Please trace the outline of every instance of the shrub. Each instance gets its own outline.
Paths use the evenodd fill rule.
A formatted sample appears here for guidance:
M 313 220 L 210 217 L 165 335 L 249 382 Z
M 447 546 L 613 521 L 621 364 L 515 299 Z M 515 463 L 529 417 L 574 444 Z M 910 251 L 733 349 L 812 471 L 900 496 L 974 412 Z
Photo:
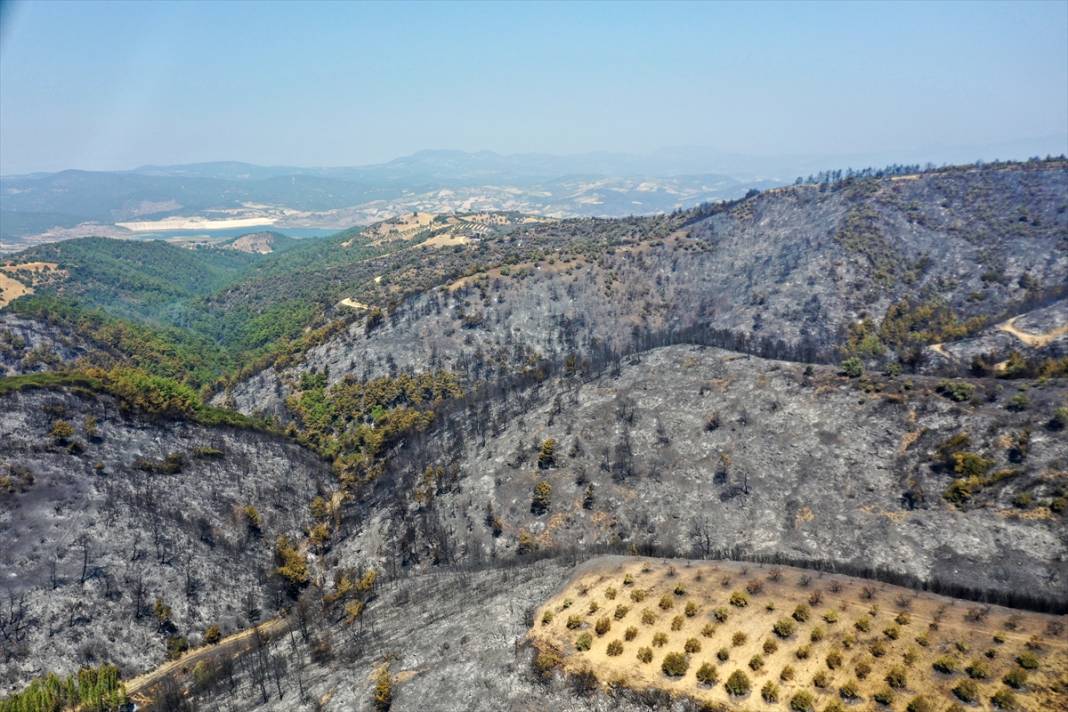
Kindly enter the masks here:
M 567 620 L 566 625 L 567 629 L 576 629 L 582 626 L 583 622 L 583 618 L 579 615 L 570 615 Z
M 872 669 L 871 665 L 865 661 L 859 661 L 855 667 L 855 673 L 859 679 L 866 679 Z
M 773 631 L 775 635 L 782 639 L 789 638 L 794 633 L 795 625 L 793 621 L 789 619 L 783 618 L 776 622 L 773 627 Z
M 909 624 L 911 619 L 909 613 L 902 611 L 896 616 L 895 621 L 898 625 L 904 626 Z
M 217 625 L 211 625 L 205 630 L 204 637 L 204 642 L 209 645 L 217 644 L 222 638 L 220 627 Z
M 656 623 L 657 617 L 652 611 L 648 609 L 644 609 L 641 618 L 641 622 L 646 625 L 651 625 Z
M 1006 407 L 1009 410 L 1013 412 L 1021 412 L 1028 409 L 1030 406 L 1030 402 L 1027 396 L 1022 393 L 1018 393 L 1012 397 Z
M 952 690 L 954 695 L 963 702 L 968 703 L 973 703 L 977 700 L 979 695 L 978 688 L 975 682 L 969 679 L 966 679 L 957 684 Z
M 620 640 L 616 639 L 609 643 L 606 649 L 607 655 L 612 656 L 618 656 L 622 654 L 623 650 L 623 644 Z
M 50 436 L 59 444 L 65 444 L 74 434 L 74 428 L 69 422 L 60 419 L 53 422 L 50 432 Z
M 888 688 L 883 688 L 873 694 L 873 699 L 880 704 L 888 706 L 893 702 L 893 692 Z
M 1017 689 L 1021 689 L 1026 684 L 1027 678 L 1027 673 L 1019 669 L 1013 669 L 1006 674 L 1003 678 L 1003 682 L 1010 687 Z
M 849 357 L 841 363 L 842 373 L 851 378 L 858 378 L 863 375 L 863 364 L 859 358 L 855 357 Z
M 588 651 L 592 645 L 592 636 L 589 632 L 581 633 L 576 640 L 575 646 L 578 651 Z
M 638 633 L 638 629 L 633 626 L 629 626 L 626 630 L 624 634 L 624 639 L 629 642 L 635 639 Z
M 634 584 L 634 578 L 632 574 L 629 573 L 624 576 L 623 581 L 623 586 L 629 586 Z
M 836 624 L 839 618 L 837 612 L 833 610 L 829 610 L 824 613 L 822 617 L 825 622 L 829 624 Z
M 738 647 L 744 644 L 747 640 L 747 635 L 741 631 L 736 631 L 732 636 L 732 644 L 734 647 Z
M 535 484 L 533 491 L 531 506 L 531 513 L 538 515 L 543 514 L 548 511 L 551 503 L 552 486 L 547 480 L 541 480 Z
M 887 674 L 884 679 L 891 688 L 898 689 L 904 689 L 907 685 L 906 673 L 901 667 L 893 667 Z
M 605 598 L 608 600 L 614 600 L 617 594 L 617 590 L 613 587 L 609 586 L 605 591 Z
M 700 652 L 701 648 L 701 644 L 699 640 L 695 638 L 688 638 L 684 645 L 684 649 L 686 653 L 696 653 Z
M 761 697 L 765 702 L 770 704 L 778 702 L 780 694 L 779 687 L 775 682 L 768 680 L 761 689 Z
M 826 657 L 826 664 L 829 669 L 833 670 L 839 668 L 842 663 L 842 657 L 840 653 L 832 650 Z
M 765 640 L 762 646 L 762 649 L 765 654 L 770 655 L 774 653 L 778 650 L 778 643 L 774 639 L 768 638 L 770 639 Z
M 588 610 L 588 614 L 596 613 L 599 609 L 599 604 L 595 601 L 590 601 Z
M 755 672 L 763 668 L 764 664 L 764 659 L 760 654 L 756 654 L 749 660 L 748 664 L 749 668 Z
M 548 438 L 542 442 L 538 459 L 538 465 L 540 469 L 547 469 L 553 466 L 555 463 L 556 440 L 552 438 Z
M 303 587 L 308 583 L 309 577 L 307 561 L 294 544 L 284 535 L 280 535 L 276 540 L 275 555 L 278 565 L 275 572 L 289 583 L 292 587 Z
M 994 707 L 1004 710 L 1015 710 L 1018 708 L 1015 696 L 1011 691 L 1002 689 L 995 693 L 991 698 L 991 702 Z
M 728 648 L 720 648 L 717 652 L 717 659 L 721 662 L 726 662 L 729 658 L 730 654 Z
M 715 685 L 718 681 L 718 670 L 714 665 L 708 662 L 704 662 L 698 669 L 696 673 L 696 678 L 699 683 L 710 686 Z
M 729 616 L 729 611 L 725 608 L 721 607 L 713 610 L 713 617 L 720 623 L 726 622 Z
M 533 661 L 533 667 L 536 674 L 542 678 L 547 678 L 549 675 L 562 661 L 559 655 L 552 651 L 547 650 L 538 652 Z
M 869 647 L 869 651 L 874 657 L 879 658 L 883 657 L 887 652 L 886 645 L 881 641 L 874 641 Z
M 825 689 L 830 683 L 830 676 L 824 671 L 818 671 L 813 677 L 812 683 L 816 688 Z
M 866 617 L 862 617 L 855 622 L 854 626 L 857 630 L 861 632 L 866 633 L 870 632 L 871 628 L 871 623 L 870 619 Z
M 664 674 L 670 677 L 679 677 L 684 676 L 688 668 L 688 660 L 685 654 L 677 652 L 672 652 L 664 656 L 661 667 Z
M 795 657 L 800 660 L 805 660 L 809 658 L 811 654 L 811 648 L 809 645 L 805 645 L 798 648 L 795 652 Z
M 672 597 L 668 594 L 664 594 L 661 598 L 658 605 L 661 609 L 666 611 L 671 609 L 674 605 L 674 601 Z
M 640 603 L 644 601 L 647 595 L 646 591 L 639 589 L 633 589 L 630 594 L 631 600 L 636 603 Z
M 652 640 L 652 645 L 656 647 L 662 647 L 666 644 L 668 639 L 666 634 L 662 632 L 657 632 L 654 636 Z
M 963 402 L 971 399 L 974 393 L 975 387 L 971 384 L 963 381 L 951 380 L 942 380 L 937 387 L 937 392 L 950 400 L 957 402 Z
M 917 696 L 909 702 L 906 708 L 906 712 L 935 712 L 934 707 L 927 699 L 921 696 Z
M 637 652 L 637 659 L 643 663 L 647 664 L 651 662 L 653 657 L 653 653 L 651 647 L 640 647 Z
M 1053 416 L 1048 423 L 1048 427 L 1053 430 L 1061 430 L 1068 429 L 1068 407 L 1062 407 L 1056 409 Z
M 851 701 L 855 700 L 859 698 L 859 693 L 857 683 L 854 681 L 849 681 L 840 686 L 839 690 L 839 694 L 841 698 Z
M 685 595 L 686 591 L 685 587 L 681 583 L 677 583 L 673 590 L 676 595 L 681 597 Z
M 794 694 L 790 700 L 789 705 L 791 712 L 814 712 L 814 698 L 812 694 L 803 690 Z
M 811 631 L 810 636 L 810 641 L 814 643 L 819 642 L 823 640 L 825 636 L 825 632 L 822 627 L 817 626 Z
M 885 637 L 891 640 L 898 640 L 900 636 L 900 629 L 896 626 L 890 626 L 883 630 Z
M 598 619 L 595 624 L 595 631 L 598 636 L 602 636 L 611 629 L 611 620 L 606 616 Z
M 1018 665 L 1026 670 L 1033 670 L 1039 668 L 1039 662 L 1037 657 L 1031 653 L 1024 652 L 1015 659 Z
M 696 603 L 692 601 L 688 601 L 686 605 L 685 610 L 685 615 L 692 618 L 697 614 L 698 608 Z
M 747 595 L 740 591 L 733 591 L 728 602 L 732 605 L 739 608 L 743 608 L 747 606 L 749 602 Z
M 171 660 L 175 660 L 182 656 L 189 648 L 188 640 L 184 637 L 179 635 L 173 635 L 168 637 L 166 641 L 167 653 L 167 658 Z
M 1029 493 L 1019 493 L 1013 497 L 1012 502 L 1013 506 L 1021 509 L 1025 509 L 1029 507 L 1033 504 L 1033 496 Z
M 786 665 L 780 672 L 779 678 L 783 682 L 787 682 L 792 681 L 795 677 L 796 673 L 794 668 L 790 665 Z
M 980 660 L 974 660 L 965 668 L 965 672 L 971 679 L 983 680 L 989 678 L 989 670 L 985 664 Z
M 728 678 L 725 684 L 725 688 L 729 695 L 740 697 L 749 694 L 751 690 L 751 683 L 747 675 L 741 670 L 735 670 Z
M 624 605 L 617 605 L 615 610 L 613 616 L 617 621 L 625 617 L 629 611 L 629 607 Z
M 799 604 L 794 610 L 792 615 L 793 619 L 800 623 L 806 622 L 810 616 L 810 611 L 807 605 L 803 604 Z
M 714 636 L 716 628 L 710 623 L 706 623 L 703 627 L 701 632 L 702 636 L 710 638 Z

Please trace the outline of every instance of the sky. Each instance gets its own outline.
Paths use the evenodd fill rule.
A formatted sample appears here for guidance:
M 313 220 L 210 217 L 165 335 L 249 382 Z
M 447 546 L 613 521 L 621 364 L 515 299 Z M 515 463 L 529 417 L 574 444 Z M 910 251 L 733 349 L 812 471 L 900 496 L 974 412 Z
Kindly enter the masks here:
M 424 149 L 492 150 L 503 153 L 651 152 L 666 146 L 704 146 L 744 155 L 837 155 L 994 144 L 1033 139 L 1068 152 L 1068 2 L 953 3 L 565 3 L 182 3 L 0 2 L 0 174 L 67 169 L 124 169 L 139 165 L 231 160 L 277 165 L 328 166 L 375 163 Z

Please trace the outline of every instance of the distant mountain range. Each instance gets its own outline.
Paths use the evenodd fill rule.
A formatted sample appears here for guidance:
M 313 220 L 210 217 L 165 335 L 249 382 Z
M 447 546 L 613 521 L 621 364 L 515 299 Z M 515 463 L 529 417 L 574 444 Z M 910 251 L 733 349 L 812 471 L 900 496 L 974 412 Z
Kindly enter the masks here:
M 0 177 L 0 250 L 7 252 L 40 243 L 87 235 L 138 238 L 177 236 L 248 227 L 341 229 L 389 218 L 408 211 L 444 213 L 489 210 L 509 210 L 556 217 L 583 216 L 613 217 L 664 212 L 705 202 L 741 197 L 746 191 L 784 185 L 799 176 L 830 168 L 877 166 L 892 163 L 957 162 L 1047 154 L 1066 144 L 1060 137 L 1002 145 L 845 156 L 757 156 L 726 153 L 702 147 L 674 147 L 643 155 L 602 152 L 568 155 L 531 153 L 504 155 L 488 151 L 425 150 L 381 164 L 352 167 L 261 166 L 237 161 L 164 166 L 148 165 L 125 171 L 70 170 Z

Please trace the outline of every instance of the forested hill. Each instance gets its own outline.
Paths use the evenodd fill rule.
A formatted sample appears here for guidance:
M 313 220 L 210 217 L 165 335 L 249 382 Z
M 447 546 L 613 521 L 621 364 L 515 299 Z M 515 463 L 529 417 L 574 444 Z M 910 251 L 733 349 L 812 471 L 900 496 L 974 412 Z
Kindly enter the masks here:
M 297 364 L 311 346 L 306 367 L 334 366 L 339 376 L 353 348 L 365 349 L 371 368 L 410 325 L 433 330 L 440 340 L 433 349 L 444 358 L 507 346 L 502 339 L 514 339 L 536 357 L 560 358 L 592 347 L 624 353 L 639 346 L 697 339 L 764 355 L 826 361 L 855 356 L 872 364 L 899 361 L 906 368 L 969 368 L 930 352 L 929 345 L 963 339 L 1063 296 L 1068 272 L 1068 163 L 1061 159 L 904 173 L 899 170 L 801 184 L 687 211 L 641 218 L 546 220 L 502 212 L 439 216 L 417 213 L 327 238 L 297 241 L 267 255 L 218 246 L 189 249 L 166 243 L 86 239 L 41 246 L 14 256 L 3 274 L 35 290 L 7 308 L 28 318 L 60 320 L 63 328 L 83 331 L 122 322 L 109 347 L 134 359 L 152 341 L 165 340 L 170 372 L 188 356 L 193 382 L 217 388 L 277 362 Z M 388 327 L 369 338 L 363 320 L 389 314 Z M 414 367 L 426 367 L 429 354 L 416 349 L 406 357 Z M 31 264 L 56 265 L 47 271 L 19 268 Z M 1040 362 L 1059 354 L 1056 348 L 1043 352 Z
M 389 310 L 387 323 L 357 323 L 313 349 L 290 367 L 271 369 L 233 389 L 240 407 L 276 406 L 292 377 L 310 369 L 328 372 L 332 379 L 381 375 L 398 368 L 417 370 L 448 367 L 476 381 L 506 371 L 521 372 L 532 364 L 578 362 L 598 353 L 624 354 L 657 345 L 692 341 L 772 357 L 808 361 L 858 360 L 858 365 L 964 373 L 972 363 L 944 358 L 934 345 L 961 340 L 1031 310 L 1063 301 L 1068 280 L 1068 163 L 1059 160 L 946 170 L 789 187 L 676 215 L 622 221 L 564 221 L 533 226 L 507 238 L 509 257 L 491 268 L 475 260 L 490 247 L 425 254 L 403 284 L 364 283 L 353 292 L 362 303 Z M 1013 346 L 1024 366 L 1017 375 L 1062 372 L 1066 353 L 1057 337 L 1041 352 L 1022 339 Z M 411 281 L 438 272 L 447 286 L 400 300 Z M 468 274 L 458 279 L 451 265 L 467 253 Z

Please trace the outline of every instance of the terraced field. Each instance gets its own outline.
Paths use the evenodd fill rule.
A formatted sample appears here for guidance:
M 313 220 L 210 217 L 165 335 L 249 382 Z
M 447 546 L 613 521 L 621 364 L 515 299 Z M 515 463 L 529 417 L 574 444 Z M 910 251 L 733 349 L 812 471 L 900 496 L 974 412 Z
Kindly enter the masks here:
M 535 665 L 547 673 L 558 665 L 566 674 L 602 685 L 661 690 L 722 708 L 813 710 L 878 709 L 915 712 L 971 709 L 1044 711 L 1068 709 L 1068 646 L 1064 618 L 978 604 L 872 581 L 781 566 L 637 558 L 602 559 L 578 571 L 566 586 L 537 611 L 530 635 L 539 652 Z

